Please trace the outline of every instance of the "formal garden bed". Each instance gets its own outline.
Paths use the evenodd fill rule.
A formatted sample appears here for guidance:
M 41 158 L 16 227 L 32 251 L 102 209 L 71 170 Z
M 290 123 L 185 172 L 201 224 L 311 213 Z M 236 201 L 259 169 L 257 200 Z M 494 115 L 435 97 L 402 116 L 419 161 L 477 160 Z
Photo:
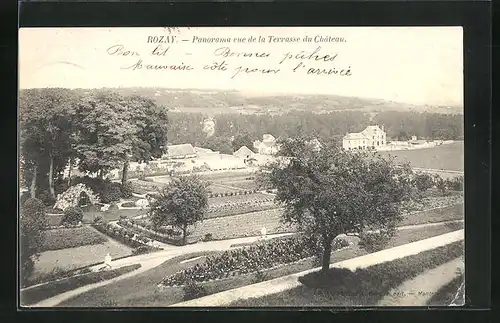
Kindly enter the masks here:
M 96 272 L 81 273 L 70 277 L 60 279 L 46 284 L 35 286 L 22 290 L 20 294 L 20 298 L 22 306 L 28 306 L 57 295 L 83 286 L 111 279 L 133 271 L 141 267 L 140 263 L 122 267 L 115 269 Z
M 418 254 L 383 263 L 366 268 L 353 271 L 341 268 L 332 268 L 325 275 L 317 271 L 298 278 L 303 285 L 283 292 L 262 297 L 236 301 L 228 305 L 234 307 L 286 306 L 374 306 L 393 289 L 400 285 L 404 282 L 413 278 L 425 271 L 436 267 L 463 255 L 464 245 L 462 241 L 422 252 Z
M 118 225 L 144 237 L 146 237 L 150 239 L 168 244 L 179 246 L 183 245 L 182 233 L 178 230 L 171 228 L 162 227 L 158 228 L 154 228 L 150 221 L 146 219 L 122 219 L 118 221 Z M 189 238 L 188 243 L 191 242 L 196 242 L 188 237 Z
M 99 231 L 113 238 L 126 245 L 137 249 L 136 253 L 144 253 L 156 251 L 163 249 L 153 246 L 153 240 L 145 236 L 138 233 L 137 231 L 126 228 L 114 223 L 107 222 L 101 219 L 96 219 L 92 225 L 95 228 Z
M 63 249 L 67 248 L 71 248 L 88 245 L 102 244 L 108 240 L 103 236 L 90 227 L 84 226 L 79 226 L 81 227 L 52 229 L 44 231 L 45 239 L 43 244 L 42 251 Z

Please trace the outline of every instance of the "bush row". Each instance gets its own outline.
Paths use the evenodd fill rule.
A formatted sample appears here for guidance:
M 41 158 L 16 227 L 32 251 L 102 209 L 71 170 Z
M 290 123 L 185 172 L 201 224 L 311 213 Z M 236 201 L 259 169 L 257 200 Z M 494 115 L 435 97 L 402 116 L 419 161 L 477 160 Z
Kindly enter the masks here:
M 249 190 L 230 192 L 214 193 L 210 193 L 209 196 L 209 198 L 218 197 L 233 196 L 242 195 L 246 195 L 258 193 L 258 190 L 256 189 L 252 189 L 254 190 Z
M 170 276 L 166 277 L 162 280 L 161 284 L 165 286 L 176 286 L 183 285 L 190 281 L 201 282 L 249 273 L 274 267 L 278 265 L 291 263 L 299 260 L 317 255 L 316 247 L 318 242 L 313 238 L 302 235 L 273 239 L 267 242 L 258 244 L 243 248 L 226 251 L 217 256 L 208 257 L 205 263 L 199 264 Z M 347 241 L 343 239 L 336 239 L 333 243 L 332 250 L 337 250 L 349 245 Z
M 133 248 L 138 248 L 143 246 L 148 248 L 149 251 L 153 251 L 160 250 L 160 248 L 149 246 L 151 245 L 147 245 L 152 242 L 148 237 L 138 234 L 134 231 L 117 225 L 113 225 L 104 221 L 100 219 L 96 219 L 92 224 L 94 228 L 103 233 Z M 144 248 L 140 249 L 144 251 Z
M 245 201 L 228 203 L 226 204 L 213 206 L 208 209 L 208 213 L 223 212 L 229 210 L 233 210 L 237 209 L 241 207 L 245 207 L 254 206 L 259 207 L 263 205 L 268 205 L 274 201 L 274 198 L 269 198 L 267 199 L 256 200 L 250 201 Z
M 138 223 L 138 220 L 126 219 L 121 219 L 118 223 L 121 227 L 129 229 L 153 240 L 159 241 L 165 243 L 177 246 L 183 246 L 182 236 L 177 232 L 173 230 L 166 229 L 166 232 L 162 233 L 158 232 L 159 229 L 154 229 L 152 225 L 150 224 L 145 227 Z
M 207 218 L 223 217 L 243 214 L 248 213 L 264 211 L 278 208 L 274 203 L 270 202 L 265 203 L 253 204 L 238 204 L 234 206 L 215 209 L 209 209 L 207 216 Z
M 140 263 L 115 269 L 98 272 L 92 272 L 70 277 L 21 291 L 20 296 L 21 302 L 24 306 L 33 304 L 43 300 L 76 288 L 87 285 L 114 278 L 137 269 L 141 267 Z

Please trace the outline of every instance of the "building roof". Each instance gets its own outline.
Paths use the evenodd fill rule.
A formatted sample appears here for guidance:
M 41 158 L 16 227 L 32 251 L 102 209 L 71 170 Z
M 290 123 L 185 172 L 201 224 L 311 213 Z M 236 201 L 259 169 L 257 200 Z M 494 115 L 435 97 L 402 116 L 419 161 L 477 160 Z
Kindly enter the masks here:
M 196 154 L 196 152 L 194 148 L 191 144 L 180 144 L 178 145 L 173 145 L 167 146 L 167 153 L 169 157 L 179 157 L 183 156 Z
M 253 156 L 254 154 L 254 152 L 249 149 L 249 148 L 245 146 L 241 146 L 237 151 L 233 153 L 233 155 L 238 156 L 246 157 L 249 156 Z
M 263 137 L 263 141 L 266 142 L 274 142 L 276 141 L 275 137 L 269 134 L 264 134 Z
M 206 153 L 210 153 L 214 152 L 213 150 L 206 148 L 198 147 L 194 147 L 194 150 L 197 152 Z
M 364 140 L 368 139 L 367 136 L 362 133 L 349 133 L 345 135 L 343 139 L 350 140 Z

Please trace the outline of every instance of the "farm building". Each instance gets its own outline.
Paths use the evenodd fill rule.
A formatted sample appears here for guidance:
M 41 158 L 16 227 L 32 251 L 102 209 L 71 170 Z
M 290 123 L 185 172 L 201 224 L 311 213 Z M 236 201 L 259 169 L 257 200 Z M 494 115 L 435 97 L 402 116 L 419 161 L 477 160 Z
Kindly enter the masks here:
M 194 148 L 191 144 L 180 144 L 178 145 L 173 145 L 167 146 L 167 153 L 161 158 L 165 159 L 183 159 L 192 158 L 196 157 L 196 152 Z
M 267 155 L 271 155 L 277 152 L 278 150 L 278 145 L 277 145 L 275 137 L 269 134 L 264 134 L 263 136 L 263 140 L 261 141 L 258 140 L 253 143 L 255 150 L 256 148 L 259 154 Z
M 237 151 L 233 153 L 234 156 L 241 159 L 245 159 L 251 157 L 252 157 L 255 155 L 253 151 L 251 151 L 248 147 L 244 146 L 243 146 L 237 150 Z

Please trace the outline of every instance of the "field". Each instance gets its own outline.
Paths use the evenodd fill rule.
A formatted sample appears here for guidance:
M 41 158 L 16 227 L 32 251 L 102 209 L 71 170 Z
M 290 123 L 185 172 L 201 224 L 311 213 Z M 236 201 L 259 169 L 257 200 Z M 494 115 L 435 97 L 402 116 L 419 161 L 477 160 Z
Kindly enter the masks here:
M 265 226 L 268 234 L 277 233 L 292 232 L 296 230 L 286 225 L 280 223 L 281 215 L 281 209 L 273 209 L 271 210 L 267 210 L 231 216 L 212 218 L 206 220 L 196 225 L 196 226 L 190 230 L 192 239 L 201 239 L 208 233 L 212 234 L 213 240 L 227 239 L 250 236 L 259 236 L 262 228 Z
M 194 253 L 169 260 L 160 266 L 135 276 L 106 286 L 100 287 L 63 302 L 58 306 L 63 307 L 97 307 L 107 303 L 113 306 L 126 307 L 130 306 L 141 307 L 163 307 L 182 301 L 183 291 L 181 287 L 169 287 L 161 290 L 156 286 L 164 277 L 203 262 L 205 258 L 200 258 L 190 262 L 179 264 L 183 260 L 208 254 L 202 253 Z M 434 227 L 402 230 L 388 243 L 387 248 L 393 247 L 419 240 L 428 238 L 450 232 L 458 229 L 441 225 Z M 211 294 L 254 283 L 255 274 L 247 274 L 227 280 L 215 281 L 203 283 L 204 288 Z M 267 280 L 303 271 L 316 267 L 311 259 L 285 266 L 266 272 Z M 331 261 L 336 262 L 367 254 L 355 244 L 350 248 L 332 253 Z
M 409 161 L 412 167 L 445 170 L 460 171 L 464 171 L 464 142 L 457 142 L 455 143 L 447 144 L 431 148 L 384 152 L 380 152 L 378 153 L 384 156 L 391 155 L 396 157 L 396 161 L 402 162 Z
M 46 230 L 45 233 L 45 238 L 43 246 L 43 251 L 71 248 L 88 245 L 93 245 L 105 243 L 108 239 L 93 228 L 86 226 L 75 228 L 66 228 Z

